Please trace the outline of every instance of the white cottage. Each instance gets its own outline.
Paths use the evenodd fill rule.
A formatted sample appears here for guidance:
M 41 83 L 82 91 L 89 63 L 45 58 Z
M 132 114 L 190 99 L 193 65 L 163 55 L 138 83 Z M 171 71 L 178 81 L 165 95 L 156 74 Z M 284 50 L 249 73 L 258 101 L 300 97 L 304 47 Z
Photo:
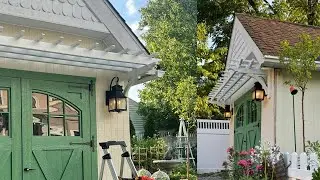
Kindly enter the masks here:
M 124 140 L 130 147 L 129 124 L 129 118 L 128 111 L 117 113 L 109 113 L 106 103 L 106 91 L 109 91 L 111 81 L 115 76 L 120 78 L 119 84 L 123 86 L 125 93 L 133 85 L 153 79 L 157 76 L 157 71 L 153 68 L 159 60 L 152 57 L 109 2 L 104 0 L 0 0 L 0 133 L 0 179 L 9 180 L 43 180 L 48 179 L 81 180 L 96 180 L 98 175 L 98 167 L 102 154 L 97 142 L 115 140 Z M 112 149 L 114 163 L 118 168 L 121 153 L 118 149 Z M 106 172 L 106 179 L 111 179 L 110 173 Z M 116 84 L 115 80 L 112 85 Z
M 232 114 L 231 119 L 230 145 L 234 146 L 238 150 L 244 150 L 266 141 L 280 146 L 283 151 L 294 152 L 293 102 L 292 97 L 289 90 L 289 86 L 284 84 L 286 81 L 291 79 L 280 64 L 279 59 L 280 41 L 287 40 L 291 43 L 298 42 L 299 36 L 303 33 L 307 33 L 313 36 L 320 36 L 320 27 L 309 26 L 255 17 L 243 14 L 236 14 L 227 58 L 226 68 L 216 87 L 212 91 L 209 96 L 211 103 L 222 105 L 231 105 Z M 320 101 L 319 91 L 320 85 L 320 72 L 313 72 L 313 78 L 309 84 L 305 97 L 305 117 L 306 121 L 305 126 L 306 140 L 315 141 L 320 139 L 320 132 L 319 134 L 320 123 L 319 119 L 320 113 L 318 109 Z M 297 152 L 303 151 L 302 134 L 301 107 L 301 91 L 295 97 L 295 107 L 297 146 Z M 260 102 L 252 101 L 252 95 L 254 84 L 258 81 L 266 93 L 264 100 Z

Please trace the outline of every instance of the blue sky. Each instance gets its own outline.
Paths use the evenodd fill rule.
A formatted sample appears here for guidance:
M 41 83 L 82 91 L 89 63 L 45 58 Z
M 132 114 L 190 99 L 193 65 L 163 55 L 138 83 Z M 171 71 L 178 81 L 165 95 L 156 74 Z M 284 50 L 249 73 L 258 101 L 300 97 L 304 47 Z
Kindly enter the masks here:
M 138 31 L 138 26 L 141 16 L 140 12 L 139 11 L 142 7 L 146 6 L 148 2 L 148 0 L 109 0 L 118 11 L 125 20 L 128 25 L 129 25 L 135 34 L 139 37 L 144 32 L 139 30 Z M 138 93 L 139 90 L 143 89 L 144 85 L 140 84 L 141 85 L 137 85 L 130 88 L 128 96 L 132 99 L 136 101 L 140 101 Z

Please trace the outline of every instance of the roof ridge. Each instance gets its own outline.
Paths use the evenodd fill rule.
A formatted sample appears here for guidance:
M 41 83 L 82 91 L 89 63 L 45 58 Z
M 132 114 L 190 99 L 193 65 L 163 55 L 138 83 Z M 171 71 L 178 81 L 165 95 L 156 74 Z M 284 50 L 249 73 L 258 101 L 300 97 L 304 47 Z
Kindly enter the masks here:
M 235 16 L 240 15 L 252 18 L 259 19 L 263 20 L 272 21 L 276 22 L 289 24 L 303 27 L 308 28 L 320 29 L 320 26 L 309 25 L 300 23 L 296 23 L 288 21 L 284 21 L 277 19 L 271 19 L 266 17 L 262 17 L 255 15 L 253 15 L 245 13 L 235 13 Z

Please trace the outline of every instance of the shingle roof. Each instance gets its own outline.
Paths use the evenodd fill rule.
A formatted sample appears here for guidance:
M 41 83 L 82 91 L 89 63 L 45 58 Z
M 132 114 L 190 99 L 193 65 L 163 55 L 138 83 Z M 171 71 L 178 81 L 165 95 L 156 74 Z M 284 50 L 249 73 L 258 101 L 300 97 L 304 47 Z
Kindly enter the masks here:
M 256 17 L 244 14 L 236 14 L 236 16 L 249 34 L 258 47 L 264 55 L 268 55 L 279 56 L 280 44 L 282 41 L 287 40 L 292 44 L 293 44 L 299 41 L 299 36 L 304 33 L 306 33 L 314 37 L 316 36 L 320 36 L 320 27 L 304 25 L 302 24 L 298 24 L 287 22 L 283 22 L 278 20 L 262 18 L 260 17 Z

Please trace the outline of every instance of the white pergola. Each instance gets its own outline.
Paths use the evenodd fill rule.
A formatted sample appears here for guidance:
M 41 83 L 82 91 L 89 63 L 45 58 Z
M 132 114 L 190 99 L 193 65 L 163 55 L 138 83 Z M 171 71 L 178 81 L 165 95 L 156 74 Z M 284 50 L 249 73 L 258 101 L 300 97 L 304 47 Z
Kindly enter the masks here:
M 230 98 L 243 86 L 252 79 L 256 80 L 260 83 L 267 94 L 266 76 L 264 71 L 261 70 L 261 62 L 257 60 L 252 51 L 246 58 L 236 59 L 228 61 L 225 71 L 222 72 L 222 76 L 214 88 L 209 95 L 209 99 L 210 103 L 221 105 L 219 106 L 226 105 L 230 105 L 231 103 Z

